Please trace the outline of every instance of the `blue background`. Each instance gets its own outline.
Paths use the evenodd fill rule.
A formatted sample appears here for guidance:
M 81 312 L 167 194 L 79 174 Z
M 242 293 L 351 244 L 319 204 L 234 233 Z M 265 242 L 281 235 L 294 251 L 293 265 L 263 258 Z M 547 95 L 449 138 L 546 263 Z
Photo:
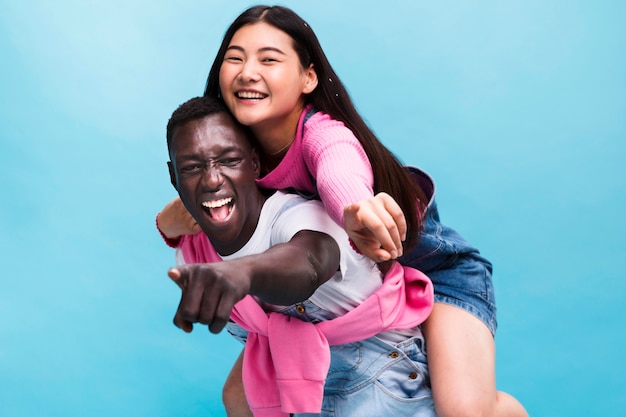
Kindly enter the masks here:
M 436 178 L 442 219 L 460 231 L 494 262 L 500 326 L 496 339 L 498 387 L 520 398 L 532 416 L 619 416 L 626 407 L 624 347 L 626 231 L 626 151 L 626 3 L 619 1 L 390 1 L 382 2 L 323 0 L 287 3 L 310 23 L 363 115 L 381 138 L 405 163 L 422 166 Z M 0 416 L 223 416 L 219 389 L 240 347 L 224 333 L 216 336 L 199 327 L 188 336 L 170 324 L 180 293 L 165 275 L 174 255 L 160 240 L 154 226 L 154 214 L 176 194 L 169 184 L 164 133 L 168 117 L 178 104 L 203 92 L 206 76 L 227 25 L 251 3 L 231 0 L 141 1 L 0 1 L 0 103 L 1 117 L 0 250 L 3 267 L 0 295 Z

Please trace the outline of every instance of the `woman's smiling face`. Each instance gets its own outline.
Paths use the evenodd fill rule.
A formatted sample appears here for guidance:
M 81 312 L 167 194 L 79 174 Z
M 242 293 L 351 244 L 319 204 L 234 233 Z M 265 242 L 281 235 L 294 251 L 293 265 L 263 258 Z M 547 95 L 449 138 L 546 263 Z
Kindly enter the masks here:
M 239 122 L 256 130 L 264 125 L 279 123 L 290 118 L 295 114 L 299 116 L 304 104 L 304 95 L 313 91 L 317 85 L 317 77 L 312 66 L 304 69 L 294 46 L 293 39 L 283 31 L 263 22 L 242 26 L 234 35 L 229 45 L 220 69 L 220 90 L 225 103 Z

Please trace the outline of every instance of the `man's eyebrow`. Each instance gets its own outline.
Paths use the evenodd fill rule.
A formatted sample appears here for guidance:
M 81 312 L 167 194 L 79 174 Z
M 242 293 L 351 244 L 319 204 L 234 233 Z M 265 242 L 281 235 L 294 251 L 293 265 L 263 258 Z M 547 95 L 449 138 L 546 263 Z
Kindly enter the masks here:
M 174 159 L 175 161 L 182 162 L 192 160 L 200 160 L 201 158 L 200 156 L 196 154 L 191 154 L 181 153 L 176 155 Z
M 227 154 L 235 152 L 239 152 L 242 151 L 242 148 L 238 146 L 232 145 L 233 146 L 226 147 L 219 152 L 217 156 L 220 157 Z
M 232 145 L 234 146 L 228 146 L 221 150 L 216 154 L 212 155 L 212 159 L 218 158 L 222 157 L 231 153 L 235 153 L 242 152 L 242 148 Z M 189 160 L 200 160 L 204 159 L 204 155 L 197 153 L 187 153 L 183 152 L 176 156 L 176 160 L 186 161 Z

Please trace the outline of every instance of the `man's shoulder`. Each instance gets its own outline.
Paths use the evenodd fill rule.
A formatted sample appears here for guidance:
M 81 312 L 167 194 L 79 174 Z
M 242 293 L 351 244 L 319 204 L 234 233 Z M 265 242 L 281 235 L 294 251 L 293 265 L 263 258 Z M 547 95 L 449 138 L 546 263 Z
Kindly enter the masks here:
M 274 212 L 278 212 L 282 213 L 297 207 L 301 209 L 305 207 L 323 207 L 321 201 L 313 199 L 306 198 L 296 193 L 278 190 L 268 198 L 263 208 Z
M 296 193 L 291 193 L 283 191 L 278 191 L 266 201 L 263 209 L 264 213 L 275 227 L 289 225 L 289 228 L 295 228 L 315 230 L 324 230 L 333 225 L 334 223 L 326 211 L 321 201 L 313 199 L 308 199 Z

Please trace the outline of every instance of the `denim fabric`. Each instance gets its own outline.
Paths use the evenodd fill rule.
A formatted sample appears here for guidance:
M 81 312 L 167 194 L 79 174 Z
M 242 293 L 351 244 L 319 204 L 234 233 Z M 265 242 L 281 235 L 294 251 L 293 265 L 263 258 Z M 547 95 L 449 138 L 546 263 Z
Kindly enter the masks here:
M 436 184 L 429 175 L 416 167 L 408 166 L 407 168 L 430 200 L 419 239 L 418 245 L 399 259 L 400 264 L 415 268 L 426 274 L 433 282 L 435 294 L 435 302 L 449 304 L 464 309 L 481 320 L 494 336 L 497 326 L 495 296 L 492 279 L 492 264 L 480 255 L 479 251 L 468 242 L 455 230 L 441 223 L 435 199 Z M 320 199 L 317 194 L 310 195 L 291 189 L 290 192 L 295 192 L 309 199 Z M 316 179 L 311 177 L 314 184 Z
M 415 268 L 425 273 L 433 282 L 435 294 L 435 302 L 450 304 L 463 309 L 478 317 L 494 335 L 497 327 L 495 296 L 492 278 L 492 266 L 490 262 L 480 255 L 479 251 L 466 241 L 459 233 L 441 223 L 435 199 L 435 188 L 434 183 L 428 175 L 416 168 L 409 167 L 414 177 L 430 199 L 418 245 L 412 250 L 402 256 L 399 260 L 401 264 Z
M 436 417 L 433 403 L 426 357 L 424 339 L 420 335 L 394 345 L 390 344 L 374 337 L 359 342 L 331 347 L 331 363 L 324 390 L 324 396 L 321 414 L 294 414 L 298 417 L 357 417 L 370 416 L 374 417 L 399 416 Z M 334 315 L 308 301 L 284 308 L 281 313 L 310 322 L 317 322 L 334 318 Z M 248 333 L 235 323 L 229 322 L 227 326 L 229 333 L 244 343 Z
M 395 345 L 389 344 L 375 337 L 359 342 L 331 347 L 331 364 L 325 386 L 321 417 L 360 417 L 364 416 L 381 417 L 391 416 L 424 417 L 436 417 L 432 396 L 424 346 L 423 337 L 417 336 Z M 308 415 L 297 414 L 302 417 Z

